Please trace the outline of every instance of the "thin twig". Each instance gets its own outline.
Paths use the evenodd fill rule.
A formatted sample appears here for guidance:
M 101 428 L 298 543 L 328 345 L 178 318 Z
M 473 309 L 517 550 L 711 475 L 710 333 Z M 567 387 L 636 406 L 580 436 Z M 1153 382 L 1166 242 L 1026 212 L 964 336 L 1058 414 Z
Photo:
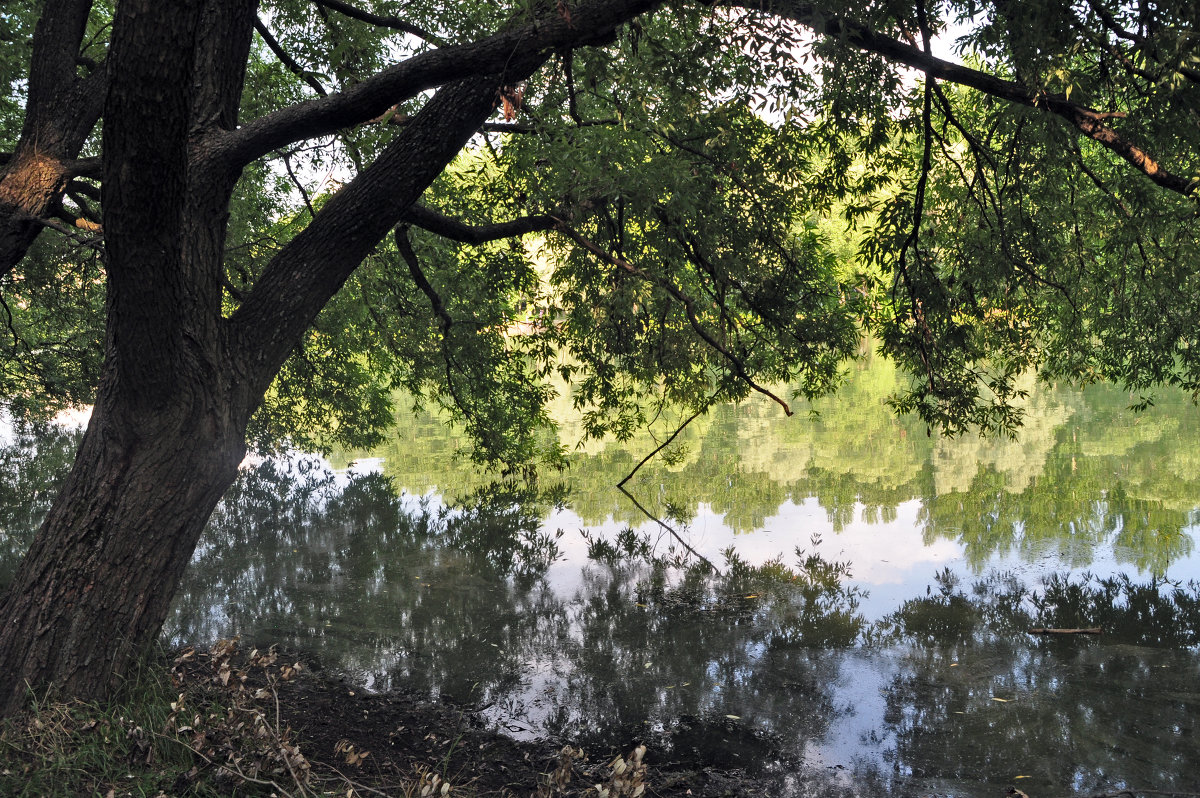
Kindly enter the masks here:
M 351 18 L 379 27 L 384 27 L 410 34 L 418 37 L 440 47 L 446 44 L 445 40 L 429 31 L 419 26 L 394 16 L 384 16 L 363 10 L 339 0 L 313 0 L 317 5 L 329 8 Z
M 316 218 L 316 212 L 312 204 L 308 193 L 295 174 L 291 165 L 289 154 L 284 154 L 283 161 L 287 174 L 300 193 L 311 218 Z

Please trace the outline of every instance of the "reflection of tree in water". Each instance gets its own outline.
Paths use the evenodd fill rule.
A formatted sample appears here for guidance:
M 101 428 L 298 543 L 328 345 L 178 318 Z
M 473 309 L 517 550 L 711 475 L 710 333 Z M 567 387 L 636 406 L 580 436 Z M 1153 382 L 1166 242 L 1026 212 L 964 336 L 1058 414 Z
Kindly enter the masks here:
M 1200 645 L 1200 591 L 1197 586 L 1137 585 L 1126 579 L 1068 581 L 1057 577 L 1031 596 L 1009 579 L 987 579 L 966 595 L 944 576 L 939 594 L 906 603 L 889 621 L 895 640 L 904 650 L 896 674 L 886 689 L 886 724 L 895 742 L 891 765 L 925 784 L 960 781 L 993 785 L 996 794 L 1021 774 L 1023 788 L 1031 794 L 1104 791 L 1128 787 L 1163 790 L 1195 789 L 1197 743 L 1193 728 L 1200 695 L 1195 692 L 1200 664 L 1188 651 L 1146 647 L 1147 643 L 1183 647 Z M 1103 626 L 1104 638 L 1058 637 L 1037 638 L 1024 633 L 1031 627 Z
M 341 485 L 328 472 L 269 461 L 242 476 L 215 513 L 183 585 L 167 628 L 172 639 L 203 642 L 237 629 L 253 639 L 317 652 L 321 661 L 359 675 L 378 678 L 394 668 L 400 678 L 412 671 L 432 685 L 443 685 L 469 661 L 489 661 L 495 678 L 512 680 L 520 660 L 511 641 L 539 619 L 538 591 L 527 594 L 514 584 L 534 582 L 554 554 L 553 541 L 538 533 L 538 509 L 527 510 L 510 494 L 501 491 L 473 509 L 454 510 L 396 495 L 389 480 L 378 474 L 351 475 Z
M 239 629 L 256 643 L 276 643 L 314 652 L 323 664 L 372 681 L 376 687 L 410 687 L 496 708 L 497 716 L 535 722 L 543 731 L 585 741 L 665 734 L 685 748 L 739 738 L 745 745 L 729 748 L 730 764 L 768 757 L 763 735 L 818 736 L 837 716 L 829 691 L 839 668 L 821 649 L 855 644 L 864 622 L 856 612 L 857 593 L 841 585 L 842 575 L 811 556 L 792 568 L 778 562 L 755 568 L 732 558 L 720 579 L 697 568 L 673 577 L 665 565 L 624 562 L 590 565 L 575 595 L 559 596 L 541 578 L 553 555 L 553 539 L 538 535 L 536 519 L 511 492 L 481 494 L 472 508 L 452 511 L 395 496 L 386 477 L 376 474 L 350 476 L 339 483 L 326 473 L 267 463 L 244 475 L 215 515 L 168 624 L 171 638 L 198 642 Z
M 927 543 L 946 537 L 962 544 L 967 561 L 980 569 L 992 555 L 1016 553 L 1028 559 L 1051 554 L 1065 567 L 1087 567 L 1100 544 L 1113 545 L 1119 561 L 1132 564 L 1142 571 L 1162 573 L 1173 561 L 1190 553 L 1194 544 L 1186 529 L 1194 523 L 1195 512 L 1190 505 L 1171 505 L 1162 500 L 1132 497 L 1125 483 L 1113 477 L 1123 469 L 1128 470 L 1130 462 L 1099 456 L 1079 458 L 1066 449 L 1053 452 L 1041 474 L 1020 494 L 1007 491 L 1003 475 L 991 469 L 980 469 L 968 490 L 926 498 L 919 517 L 926 523 L 924 536 Z M 1153 450 L 1132 461 L 1135 466 L 1152 464 L 1157 453 Z M 1190 500 L 1200 497 L 1200 484 Z
M 510 486 L 479 493 L 457 510 L 395 491 L 380 473 L 336 477 L 310 464 L 269 462 L 245 472 L 215 514 L 167 626 L 172 639 L 197 643 L 240 630 L 253 640 L 316 652 L 317 660 L 381 687 L 409 687 L 487 705 L 497 718 L 527 718 L 546 732 L 609 746 L 642 737 L 717 766 L 767 764 L 778 755 L 794 761 L 811 745 L 821 745 L 843 723 L 855 685 L 841 685 L 847 647 L 863 643 L 889 660 L 881 734 L 890 759 L 866 758 L 856 768 L 855 783 L 888 786 L 911 779 L 926 787 L 985 783 L 998 794 L 1018 774 L 1031 795 L 1106 790 L 1126 785 L 1194 791 L 1198 663 L 1185 649 L 1200 646 L 1200 590 L 1156 580 L 1052 578 L 1032 593 L 1010 579 L 993 578 L 967 590 L 946 573 L 932 594 L 907 602 L 880 625 L 867 627 L 837 565 L 806 556 L 751 567 L 730 554 L 718 579 L 696 568 L 679 575 L 659 563 L 634 562 L 616 546 L 586 568 L 582 583 L 568 596 L 554 591 L 545 577 L 557 539 L 538 531 L 543 506 Z M 73 451 L 77 434 L 20 429 L 0 455 L 7 478 L 0 486 L 3 567 L 12 567 Z M 1165 526 L 1176 504 L 1111 490 L 1091 506 L 1078 534 L 1096 540 Z M 1089 458 L 1052 451 L 1045 472 L 1023 491 L 1042 501 L 1041 522 L 1080 517 L 1062 493 L 1076 478 L 1100 483 L 1114 464 L 1092 444 Z M 988 496 L 993 503 L 965 504 L 961 517 L 1016 518 L 999 471 L 984 468 L 959 499 Z M 1032 626 L 1105 628 L 1101 640 L 1040 638 L 1027 634 Z M 1148 490 L 1137 457 L 1120 482 Z M 963 525 L 983 546 L 999 545 L 982 528 Z M 1136 455 L 1143 442 L 1117 446 L 1123 458 Z M 949 517 L 950 505 L 937 505 L 933 520 Z
M 718 407 L 686 429 L 670 450 L 673 460 L 652 459 L 628 486 L 653 513 L 664 516 L 672 505 L 690 516 L 704 504 L 736 532 L 762 528 L 786 501 L 818 500 L 836 533 L 852 522 L 888 522 L 902 503 L 919 499 L 926 542 L 947 539 L 964 545 L 968 561 L 979 568 L 997 553 L 1037 559 L 1053 553 L 1068 567 L 1084 567 L 1093 561 L 1097 547 L 1114 546 L 1118 560 L 1156 574 L 1192 550 L 1187 528 L 1193 523 L 1200 489 L 1200 425 L 1195 407 L 1180 392 L 1162 391 L 1156 407 L 1141 415 L 1129 412 L 1129 395 L 1096 385 L 1080 393 L 1031 384 L 1025 423 L 1016 440 L 931 436 L 915 419 L 894 417 L 884 400 L 902 386 L 904 377 L 886 362 L 868 359 L 857 365 L 839 396 L 816 403 L 818 417 L 783 418 L 768 401 Z M 624 444 L 591 444 L 569 455 L 569 507 L 586 523 L 640 524 L 645 518 L 613 487 L 670 430 L 664 428 Z M 467 496 L 481 479 L 466 462 L 448 466 L 448 455 L 461 443 L 431 416 L 401 417 L 396 443 L 377 452 L 396 483 L 421 493 L 434 487 L 451 497 Z M 560 414 L 568 447 L 576 442 L 565 398 Z
M 5 591 L 19 562 L 55 496 L 60 482 L 73 461 L 83 431 L 51 424 L 12 423 L 7 441 L 4 436 L 5 417 L 0 415 L 0 478 L 0 596 Z
M 857 592 L 842 585 L 842 573 L 825 570 L 830 564 L 804 556 L 793 569 L 778 561 L 752 568 L 731 555 L 722 577 L 714 577 L 702 568 L 692 568 L 678 580 L 670 580 L 661 562 L 646 566 L 623 560 L 590 566 L 575 596 L 564 604 L 570 627 L 569 637 L 539 655 L 552 658 L 566 689 L 545 700 L 548 731 L 577 740 L 594 736 L 610 744 L 622 737 L 656 739 L 657 745 L 699 756 L 714 765 L 755 765 L 770 757 L 774 740 L 787 739 L 791 748 L 822 735 L 839 715 L 830 691 L 838 676 L 841 661 L 829 655 L 829 648 L 852 646 L 858 641 L 865 621 L 856 611 Z

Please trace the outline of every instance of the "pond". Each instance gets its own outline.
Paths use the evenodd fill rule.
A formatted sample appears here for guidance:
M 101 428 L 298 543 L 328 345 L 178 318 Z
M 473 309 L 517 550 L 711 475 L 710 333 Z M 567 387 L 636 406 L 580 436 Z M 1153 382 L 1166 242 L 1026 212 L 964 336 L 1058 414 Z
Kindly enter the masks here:
M 1035 796 L 1139 790 L 1198 791 L 1200 743 L 1193 728 L 1200 704 L 1200 562 L 1194 546 L 1200 515 L 1200 414 L 1187 398 L 1164 391 L 1144 414 L 1127 409 L 1138 398 L 1106 387 L 1078 391 L 1033 386 L 1018 440 L 945 439 L 889 412 L 883 401 L 900 379 L 886 362 L 860 363 L 842 394 L 788 420 L 766 402 L 719 409 L 689 425 L 669 449 L 641 469 L 626 487 L 659 522 L 651 520 L 614 486 L 674 428 L 663 418 L 650 436 L 624 444 L 594 443 L 574 452 L 560 490 L 529 491 L 492 483 L 454 453 L 464 443 L 432 416 L 403 416 L 393 441 L 377 451 L 271 460 L 249 466 L 213 516 L 163 634 L 173 643 L 202 643 L 234 634 L 307 652 L 325 667 L 368 689 L 410 688 L 470 705 L 511 735 L 576 741 L 601 750 L 645 740 L 659 756 L 697 759 L 718 768 L 741 767 L 778 783 L 778 793 L 998 795 L 1011 784 Z M 0 582 L 4 582 L 50 492 L 47 480 L 70 459 L 71 434 L 60 431 L 34 438 L 10 435 L 0 465 L 12 478 L 0 492 Z M 1102 627 L 1099 635 L 1032 635 L 1037 628 Z M 568 442 L 579 432 L 566 401 L 556 412 Z

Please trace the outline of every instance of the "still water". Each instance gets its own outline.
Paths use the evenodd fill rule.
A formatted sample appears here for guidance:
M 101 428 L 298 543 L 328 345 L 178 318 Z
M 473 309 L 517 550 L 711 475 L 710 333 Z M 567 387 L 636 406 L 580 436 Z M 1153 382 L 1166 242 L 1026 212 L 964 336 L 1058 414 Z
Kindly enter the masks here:
M 393 443 L 376 451 L 270 461 L 248 468 L 214 515 L 164 632 L 172 642 L 203 642 L 231 634 L 305 650 L 325 667 L 371 689 L 414 689 L 472 705 L 512 735 L 574 740 L 600 751 L 645 739 L 662 757 L 697 758 L 715 768 L 741 766 L 778 781 L 779 793 L 1000 795 L 1010 783 L 1036 797 L 1122 790 L 1200 791 L 1200 655 L 1200 559 L 1194 544 L 1200 517 L 1200 412 L 1183 396 L 1161 393 L 1152 411 L 1130 413 L 1131 396 L 1111 389 L 1033 390 L 1019 440 L 941 439 L 912 419 L 896 419 L 882 403 L 899 378 L 884 362 L 862 366 L 839 397 L 787 420 L 766 403 L 724 408 L 694 422 L 626 487 L 674 532 L 648 518 L 613 486 L 673 428 L 667 419 L 643 440 L 579 448 L 564 476 L 565 499 L 493 485 L 454 453 L 463 443 L 431 416 L 403 417 Z M 70 456 L 69 435 L 4 447 L 0 467 L 17 476 L 0 507 L 0 569 L 9 569 L 41 507 L 27 498 Z M 1101 636 L 1039 636 L 1031 627 L 1103 627 Z M 565 442 L 579 437 L 567 405 L 558 410 Z M 684 555 L 682 541 L 718 568 L 715 576 Z

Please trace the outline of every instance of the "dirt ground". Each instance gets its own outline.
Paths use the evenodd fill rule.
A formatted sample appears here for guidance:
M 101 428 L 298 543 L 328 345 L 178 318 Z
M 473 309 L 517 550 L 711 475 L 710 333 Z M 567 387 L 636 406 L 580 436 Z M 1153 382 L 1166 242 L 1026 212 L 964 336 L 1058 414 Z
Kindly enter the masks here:
M 667 756 L 655 741 L 631 740 L 623 749 L 578 751 L 559 742 L 514 740 L 489 728 L 472 709 L 405 692 L 371 693 L 312 667 L 295 655 L 241 651 L 222 640 L 220 651 L 188 651 L 176 657 L 172 672 L 177 683 L 198 686 L 270 717 L 270 726 L 288 751 L 297 749 L 314 777 L 322 784 L 342 783 L 356 795 L 419 796 L 426 785 L 434 797 L 447 782 L 450 798 L 570 798 L 574 796 L 655 797 L 777 796 L 777 780 L 752 776 L 735 765 L 737 754 L 727 761 L 683 744 Z M 628 766 L 615 768 L 614 761 L 620 755 Z
M 332 763 L 352 779 L 388 792 L 419 773 L 437 774 L 454 786 L 482 796 L 532 796 L 539 786 L 552 782 L 560 761 L 560 747 L 549 742 L 516 741 L 487 728 L 469 709 L 402 693 L 372 694 L 309 671 L 279 691 L 282 720 L 293 729 L 297 743 L 313 763 Z M 770 786 L 736 769 L 720 769 L 674 757 L 664 761 L 652 747 L 646 752 L 645 794 L 652 796 L 772 796 Z M 564 795 L 597 794 L 591 785 L 608 783 L 611 776 L 609 765 L 617 755 L 629 755 L 634 747 L 632 743 L 627 750 L 585 751 L 586 758 L 571 762 L 571 782 L 562 785 Z M 369 755 L 351 765 L 363 751 Z

